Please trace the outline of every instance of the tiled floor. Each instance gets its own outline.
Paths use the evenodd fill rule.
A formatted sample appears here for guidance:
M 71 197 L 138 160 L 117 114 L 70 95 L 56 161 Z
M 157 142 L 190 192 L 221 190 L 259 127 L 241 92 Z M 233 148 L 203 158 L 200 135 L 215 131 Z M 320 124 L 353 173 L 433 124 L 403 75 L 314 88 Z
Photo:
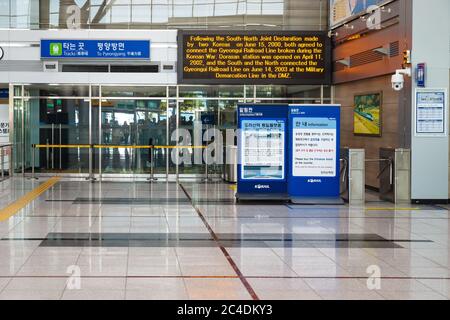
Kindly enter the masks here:
M 103 182 L 69 181 L 62 180 L 9 219 L 0 222 L 0 299 L 331 299 L 450 299 L 449 248 L 450 222 L 448 208 L 440 206 L 403 206 L 395 208 L 392 204 L 377 201 L 373 194 L 365 207 L 331 206 L 300 206 L 272 203 L 234 204 L 234 192 L 229 185 L 220 183 L 203 184 L 183 183 Z M 0 207 L 4 208 L 44 182 L 15 178 L 0 183 Z

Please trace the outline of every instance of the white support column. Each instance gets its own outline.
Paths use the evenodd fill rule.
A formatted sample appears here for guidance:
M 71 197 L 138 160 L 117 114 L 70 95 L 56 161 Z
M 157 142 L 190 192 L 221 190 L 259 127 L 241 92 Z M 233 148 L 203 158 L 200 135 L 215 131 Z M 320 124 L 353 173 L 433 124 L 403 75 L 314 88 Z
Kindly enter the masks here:
M 449 46 L 450 32 L 450 22 L 448 18 L 450 13 L 450 0 L 412 0 L 412 65 L 413 71 L 418 63 L 424 62 L 427 66 L 426 83 L 426 88 L 430 89 L 437 88 L 449 88 L 450 50 Z M 429 200 L 439 202 L 448 200 L 449 188 L 449 141 L 448 134 L 443 137 L 420 137 L 415 135 L 415 116 L 413 111 L 412 122 L 411 169 L 411 199 L 416 200 Z M 415 109 L 415 95 L 416 83 L 413 72 L 412 89 L 412 108 Z M 448 100 L 447 102 L 447 123 L 448 127 Z

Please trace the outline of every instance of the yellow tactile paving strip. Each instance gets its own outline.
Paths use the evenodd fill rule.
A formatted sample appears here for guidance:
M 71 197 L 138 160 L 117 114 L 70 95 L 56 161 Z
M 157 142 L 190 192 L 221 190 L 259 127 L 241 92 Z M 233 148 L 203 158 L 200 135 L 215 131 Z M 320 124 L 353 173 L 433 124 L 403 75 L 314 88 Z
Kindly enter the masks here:
M 57 183 L 59 182 L 60 178 L 58 177 L 53 177 L 48 180 L 29 192 L 25 195 L 6 207 L 0 210 L 0 222 L 4 221 L 8 219 L 14 215 L 42 194 Z

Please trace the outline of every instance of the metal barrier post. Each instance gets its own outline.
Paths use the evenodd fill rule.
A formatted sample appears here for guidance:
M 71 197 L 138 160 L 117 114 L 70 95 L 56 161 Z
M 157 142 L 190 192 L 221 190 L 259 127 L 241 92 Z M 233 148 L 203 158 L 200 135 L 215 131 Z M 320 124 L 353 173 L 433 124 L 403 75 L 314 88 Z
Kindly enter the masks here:
M 51 169 L 54 170 L 54 153 L 55 149 L 56 148 L 52 147 L 51 154 L 52 159 L 51 160 Z M 52 145 L 56 144 L 55 143 L 54 138 L 54 124 L 52 124 Z
M 47 171 L 50 167 L 49 158 L 49 141 L 47 138 L 46 145 L 47 143 L 46 152 L 46 163 Z
M 156 159 L 155 154 L 155 147 L 152 143 L 154 142 L 150 141 L 150 148 L 149 152 L 150 160 L 150 178 L 146 180 L 151 181 L 157 181 L 158 179 L 154 177 L 155 159 Z
M 60 144 L 59 151 L 59 169 L 62 170 L 62 151 L 61 147 L 62 143 L 62 126 L 60 123 L 59 128 L 59 146 Z
M 36 146 L 34 143 L 32 146 L 32 179 L 34 179 L 38 180 L 35 176 L 35 162 L 36 158 L 35 160 L 36 154 L 35 156 L 36 152 Z
M 210 177 L 209 176 L 209 163 L 208 151 L 207 146 L 204 150 L 205 154 L 205 176 L 204 181 L 207 182 L 211 181 Z
M 205 155 L 205 178 L 206 176 L 205 180 L 208 181 L 209 181 L 209 167 L 208 160 L 209 162 L 208 153 L 206 149 L 205 152 L 206 150 Z
M 89 176 L 88 180 L 91 180 L 89 181 L 93 182 L 95 181 L 93 173 L 93 162 L 94 150 L 94 146 L 92 143 L 89 147 Z
M 12 178 L 14 174 L 13 163 L 13 145 L 10 146 L 9 164 L 9 177 Z

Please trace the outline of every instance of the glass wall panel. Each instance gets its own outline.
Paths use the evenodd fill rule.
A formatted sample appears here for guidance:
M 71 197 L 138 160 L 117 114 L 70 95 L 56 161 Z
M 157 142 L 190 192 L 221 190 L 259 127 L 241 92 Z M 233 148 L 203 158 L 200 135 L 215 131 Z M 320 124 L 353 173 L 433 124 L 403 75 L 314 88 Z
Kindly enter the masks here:
M 166 97 L 167 93 L 167 86 L 159 86 L 151 87 L 141 86 L 143 87 L 135 86 L 132 87 L 128 86 L 102 86 L 102 97 L 119 97 L 123 98 L 128 97 Z
M 148 175 L 151 170 L 151 160 L 154 160 L 156 174 L 203 175 L 206 169 L 204 161 L 205 147 L 214 145 L 218 147 L 210 156 L 221 162 L 222 145 L 235 144 L 232 133 L 237 127 L 236 105 L 243 102 L 305 104 L 318 103 L 331 101 L 331 91 L 330 87 L 312 86 L 130 86 L 82 86 L 18 85 L 13 88 L 13 109 L 14 115 L 13 138 L 15 145 L 15 168 L 18 172 L 31 170 L 32 164 L 32 144 L 66 145 L 79 146 L 72 148 L 52 147 L 39 149 L 36 153 L 35 169 L 39 172 L 66 173 L 77 173 L 86 174 L 90 172 L 89 155 L 89 148 L 82 148 L 83 145 L 98 145 L 93 149 L 92 172 L 106 174 L 110 173 L 143 174 Z M 222 173 L 222 165 L 208 165 L 208 173 Z M 206 130 L 216 130 L 223 133 L 212 138 L 205 138 Z M 156 145 L 154 153 L 150 151 L 149 145 Z M 231 141 L 225 140 L 231 135 Z M 181 145 L 186 148 L 174 148 Z M 141 145 L 145 148 L 134 148 Z M 253 98 L 255 91 L 257 98 Z
M 176 141 L 178 122 L 177 118 L 178 110 L 178 101 L 176 100 L 170 99 L 167 111 L 168 119 L 168 130 L 169 136 L 168 134 L 169 140 L 167 145 L 173 147 L 177 145 L 177 139 Z M 169 174 L 177 174 L 176 157 L 177 149 L 167 149 L 166 154 L 167 158 L 166 158 L 168 169 Z
M 244 98 L 244 86 L 179 86 L 179 96 L 182 98 Z
M 81 28 L 92 29 L 144 28 L 153 29 L 178 28 L 216 28 L 278 30 L 315 30 L 319 29 L 326 30 L 327 26 L 327 20 L 328 0 L 302 0 L 302 4 L 299 8 L 298 0 L 132 0 L 91 0 L 87 1 L 81 0 L 0 0 L 0 26 L 15 28 L 34 28 L 38 27 L 42 29 L 55 28 L 65 29 L 71 27 L 74 11 L 72 6 L 78 7 L 80 13 L 79 20 Z
M 82 147 L 89 144 L 89 99 L 63 99 L 49 98 L 34 99 L 38 105 L 32 107 L 38 112 L 36 117 L 30 117 L 34 120 L 30 130 L 36 131 L 31 135 L 38 141 L 32 142 L 43 145 L 47 144 L 54 145 L 69 145 L 74 148 L 53 147 L 48 149 L 44 148 L 40 148 L 36 155 L 36 168 L 38 172 L 89 173 L 89 148 Z M 32 110 L 30 114 L 36 113 Z

